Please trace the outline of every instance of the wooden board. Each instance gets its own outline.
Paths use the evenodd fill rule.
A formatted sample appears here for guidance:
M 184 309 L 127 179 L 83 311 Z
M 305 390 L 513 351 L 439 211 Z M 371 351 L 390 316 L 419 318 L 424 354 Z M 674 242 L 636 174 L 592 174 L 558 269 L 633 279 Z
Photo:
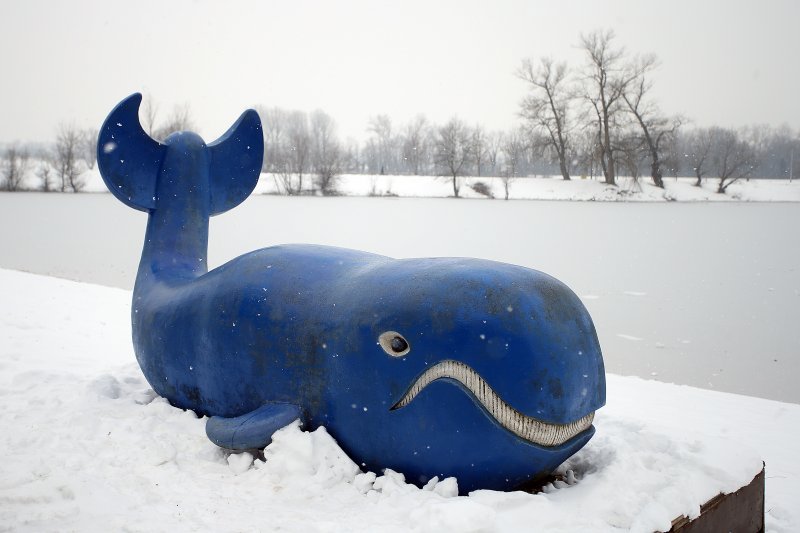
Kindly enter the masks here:
M 722 533 L 726 532 L 745 533 L 762 533 L 764 529 L 764 514 L 765 472 L 763 468 L 749 484 L 732 493 L 726 494 L 719 494 L 702 505 L 700 515 L 693 519 L 681 516 L 673 520 L 669 533 Z M 534 494 L 542 492 L 545 485 L 559 480 L 566 481 L 563 475 L 554 474 L 530 482 L 517 488 Z
M 764 509 L 765 473 L 763 468 L 760 473 L 746 486 L 730 494 L 721 494 L 713 498 L 701 506 L 701 512 L 699 516 L 691 520 L 682 516 L 674 520 L 670 532 L 688 533 L 719 532 L 755 533 L 764 531 Z

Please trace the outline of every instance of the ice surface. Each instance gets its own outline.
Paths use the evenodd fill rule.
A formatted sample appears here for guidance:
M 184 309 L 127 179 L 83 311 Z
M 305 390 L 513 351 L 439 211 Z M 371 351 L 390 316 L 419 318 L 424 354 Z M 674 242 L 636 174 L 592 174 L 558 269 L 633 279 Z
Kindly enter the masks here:
M 649 378 L 656 371 L 659 380 L 800 403 L 796 377 L 800 372 L 800 328 L 796 327 L 800 298 L 800 250 L 795 229 L 800 227 L 800 210 L 796 203 L 636 203 L 503 201 L 408 198 L 316 198 L 255 195 L 233 210 L 210 221 L 210 267 L 261 247 L 290 242 L 306 242 L 354 248 L 397 257 L 454 256 L 479 257 L 540 269 L 562 280 L 582 297 L 596 324 L 608 371 Z M 109 194 L 52 194 L 0 193 L 0 227 L 10 229 L 0 233 L 0 266 L 131 288 L 138 264 L 147 216 L 126 207 Z M 643 340 L 636 342 L 616 335 L 620 333 Z
M 175 408 L 149 390 L 135 362 L 129 338 L 130 292 L 0 269 L 0 334 L 5 341 L 0 345 L 0 443 L 0 523 L 17 531 L 164 531 L 187 530 L 222 531 L 276 530 L 293 531 L 649 531 L 668 528 L 670 520 L 681 514 L 696 516 L 700 504 L 721 491 L 732 491 L 745 484 L 767 463 L 767 531 L 788 532 L 800 529 L 800 475 L 794 443 L 800 438 L 800 406 L 613 375 L 608 376 L 608 405 L 597 413 L 595 439 L 559 469 L 567 478 L 538 496 L 520 492 L 475 491 L 468 497 L 457 497 L 457 479 L 438 480 L 421 490 L 409 484 L 396 472 L 361 473 L 323 428 L 305 433 L 294 423 L 277 432 L 262 461 L 247 454 L 230 455 L 213 446 L 204 435 L 204 420 Z

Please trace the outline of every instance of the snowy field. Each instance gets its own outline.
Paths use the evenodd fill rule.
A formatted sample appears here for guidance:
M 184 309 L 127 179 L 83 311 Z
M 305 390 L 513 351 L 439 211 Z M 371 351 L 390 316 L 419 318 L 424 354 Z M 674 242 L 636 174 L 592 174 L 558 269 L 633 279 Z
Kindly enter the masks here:
M 129 340 L 130 292 L 0 269 L 0 328 L 4 341 L 0 351 L 0 453 L 0 530 L 32 532 L 67 531 L 366 531 L 665 531 L 678 515 L 697 516 L 700 502 L 745 484 L 767 463 L 767 531 L 790 532 L 800 529 L 800 473 L 793 443 L 800 437 L 800 406 L 613 375 L 608 376 L 608 404 L 596 416 L 597 434 L 587 446 L 558 470 L 566 477 L 540 493 L 476 491 L 465 497 L 456 496 L 457 480 L 447 479 L 420 489 L 405 483 L 397 473 L 361 473 L 323 429 L 308 434 L 293 426 L 282 429 L 265 452 L 266 461 L 254 460 L 249 454 L 229 455 L 214 447 L 204 436 L 204 420 L 172 407 L 153 394 L 136 365 Z
M 636 181 L 626 177 L 618 177 L 618 186 L 605 185 L 600 177 L 588 178 L 574 175 L 572 180 L 566 182 L 559 176 L 514 177 L 509 183 L 509 200 L 560 200 L 616 202 L 730 202 L 734 201 L 757 202 L 800 202 L 800 180 L 742 180 L 731 185 L 725 194 L 716 193 L 718 179 L 704 179 L 701 187 L 694 186 L 695 178 L 664 178 L 665 189 L 655 188 L 649 178 L 644 177 Z M 432 176 L 352 175 L 346 174 L 339 177 L 337 187 L 338 193 L 348 196 L 385 196 L 443 198 L 453 196 L 452 179 Z M 497 177 L 458 177 L 460 188 L 459 195 L 464 198 L 488 198 L 472 189 L 472 185 L 482 181 L 496 199 L 503 199 L 505 195 L 503 180 Z M 263 173 L 254 194 L 278 194 L 286 192 L 278 176 Z M 85 174 L 87 192 L 107 192 L 98 171 L 94 169 Z M 304 189 L 312 185 L 313 175 L 304 176 Z M 29 179 L 28 186 L 36 185 Z
M 665 189 L 656 188 L 648 178 L 641 178 L 638 183 L 628 178 L 619 178 L 619 186 L 606 185 L 600 178 L 586 179 L 576 175 L 571 181 L 565 181 L 560 177 L 546 177 L 514 178 L 509 185 L 509 199 L 516 199 L 633 202 L 685 201 L 691 202 L 728 201 L 800 201 L 800 185 L 796 180 L 791 183 L 785 180 L 753 180 L 734 183 L 728 189 L 726 194 L 717 194 L 717 180 L 704 180 L 702 187 L 695 187 L 693 178 L 665 178 Z M 354 196 L 381 195 L 395 195 L 403 197 L 453 197 L 452 179 L 425 176 L 381 176 L 343 175 L 338 189 L 344 194 Z M 502 179 L 494 177 L 468 177 L 459 179 L 461 196 L 465 198 L 487 198 L 470 187 L 479 181 L 487 185 L 495 199 L 502 199 L 506 196 Z M 272 175 L 263 175 L 258 192 L 268 193 L 283 192 L 279 182 Z

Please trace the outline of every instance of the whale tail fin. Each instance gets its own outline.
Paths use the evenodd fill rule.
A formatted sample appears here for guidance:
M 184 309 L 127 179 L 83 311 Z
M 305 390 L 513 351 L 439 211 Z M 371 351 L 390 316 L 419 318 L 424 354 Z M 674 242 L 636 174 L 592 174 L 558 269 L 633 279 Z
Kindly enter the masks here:
M 155 209 L 156 181 L 167 147 L 153 139 L 143 130 L 139 121 L 138 112 L 142 97 L 141 93 L 135 93 L 122 101 L 112 110 L 100 129 L 97 146 L 97 163 L 102 177 L 109 190 L 118 199 L 130 207 L 144 211 Z
M 303 418 L 301 408 L 294 404 L 275 402 L 270 402 L 249 413 L 233 418 L 214 416 L 207 421 L 206 432 L 209 439 L 215 444 L 223 448 L 231 450 L 239 450 L 262 449 L 270 443 L 272 435 L 278 430 L 296 420 Z
M 101 127 L 97 144 L 97 155 L 98 167 L 105 184 L 115 197 L 130 207 L 144 211 L 149 211 L 157 208 L 157 188 L 159 173 L 170 171 L 161 167 L 169 147 L 170 139 L 162 143 L 154 140 L 144 131 L 139 120 L 139 109 L 142 99 L 141 93 L 135 93 L 122 101 L 113 109 Z M 217 140 L 205 146 L 209 153 L 210 201 L 210 214 L 215 215 L 231 209 L 246 199 L 256 186 L 262 166 L 264 148 L 262 127 L 258 114 L 253 110 L 246 110 L 232 127 Z
M 258 112 L 248 108 L 229 130 L 218 139 L 208 145 L 210 156 L 211 202 L 210 215 L 219 214 L 235 207 L 248 197 L 257 184 L 262 167 L 264 148 L 262 127 Z

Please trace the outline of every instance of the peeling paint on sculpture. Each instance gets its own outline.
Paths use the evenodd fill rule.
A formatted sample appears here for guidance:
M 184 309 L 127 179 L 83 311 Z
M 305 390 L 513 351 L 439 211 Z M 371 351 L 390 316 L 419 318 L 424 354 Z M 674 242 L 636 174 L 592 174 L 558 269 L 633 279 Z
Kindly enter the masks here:
M 108 188 L 125 204 L 149 213 L 145 242 L 133 296 L 133 341 L 138 362 L 154 390 L 176 406 L 210 416 L 206 431 L 213 442 L 229 449 L 261 448 L 269 443 L 273 432 L 298 417 L 309 430 L 324 425 L 351 457 L 368 470 L 392 468 L 418 484 L 434 476 L 457 476 L 461 493 L 479 488 L 508 489 L 554 469 L 591 439 L 593 413 L 605 403 L 605 378 L 601 352 L 591 318 L 579 299 L 559 281 L 535 270 L 489 261 L 463 258 L 393 259 L 357 251 L 310 245 L 277 246 L 248 253 L 207 272 L 208 217 L 235 207 L 249 195 L 258 180 L 263 156 L 262 128 L 257 114 L 249 109 L 221 139 L 207 145 L 194 133 L 176 133 L 160 144 L 147 136 L 138 122 L 139 94 L 120 102 L 103 125 L 98 142 L 98 164 Z

